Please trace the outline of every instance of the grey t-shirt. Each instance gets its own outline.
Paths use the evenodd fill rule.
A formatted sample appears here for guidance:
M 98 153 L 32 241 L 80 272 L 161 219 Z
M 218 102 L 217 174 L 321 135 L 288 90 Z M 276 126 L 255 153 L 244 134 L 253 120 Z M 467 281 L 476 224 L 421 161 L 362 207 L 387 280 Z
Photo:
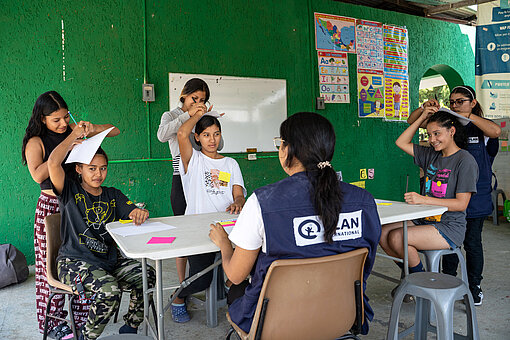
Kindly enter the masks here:
M 478 167 L 476 161 L 468 151 L 461 149 L 452 155 L 447 157 L 443 157 L 441 152 L 437 152 L 431 147 L 425 147 L 414 144 L 414 162 L 425 171 L 425 182 L 422 195 L 431 197 L 449 199 L 455 198 L 457 193 L 476 193 L 476 185 L 478 178 Z M 427 219 L 430 223 L 434 225 L 452 241 L 459 246 L 463 244 L 466 228 L 466 212 L 465 211 L 447 211 L 440 216 L 435 216 Z

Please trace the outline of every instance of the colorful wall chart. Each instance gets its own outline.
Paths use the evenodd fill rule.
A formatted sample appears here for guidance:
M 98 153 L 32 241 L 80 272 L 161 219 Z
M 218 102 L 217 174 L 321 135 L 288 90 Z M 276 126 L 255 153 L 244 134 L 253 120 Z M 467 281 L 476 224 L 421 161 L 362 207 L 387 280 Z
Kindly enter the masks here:
M 396 121 L 406 120 L 409 116 L 408 59 L 408 34 L 406 28 L 389 25 L 383 25 L 384 56 L 384 69 L 385 105 L 385 120 Z
M 314 13 L 315 20 L 315 33 L 316 49 L 319 50 L 354 53 L 356 52 L 355 39 L 355 19 L 351 18 L 333 15 L 318 13 Z
M 383 72 L 376 70 L 372 72 L 358 73 L 357 77 L 358 79 L 358 105 L 359 117 L 382 117 L 383 115 L 384 96 L 383 83 Z
M 358 113 L 359 117 L 384 117 L 384 98 L 383 75 L 383 44 L 382 23 L 363 20 L 356 20 L 356 27 L 357 64 L 358 106 Z
M 349 83 L 348 62 L 347 53 L 339 53 L 318 51 L 319 80 L 320 96 L 324 98 L 325 103 L 350 103 L 349 92 Z

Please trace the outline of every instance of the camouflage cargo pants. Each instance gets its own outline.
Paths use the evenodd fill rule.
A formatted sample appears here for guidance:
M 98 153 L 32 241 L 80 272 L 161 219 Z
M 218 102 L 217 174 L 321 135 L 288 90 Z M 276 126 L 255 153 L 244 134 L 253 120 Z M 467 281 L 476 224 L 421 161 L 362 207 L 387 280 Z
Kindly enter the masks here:
M 127 314 L 123 317 L 126 324 L 137 329 L 143 320 L 143 287 L 142 268 L 141 263 L 135 260 L 123 258 L 119 257 L 115 269 L 110 273 L 101 268 L 83 261 L 66 258 L 58 261 L 57 268 L 59 280 L 76 290 L 76 276 L 80 275 L 86 297 L 92 300 L 87 321 L 83 330 L 83 333 L 86 339 L 97 339 L 103 331 L 110 318 L 119 308 L 122 291 L 130 290 L 130 301 Z M 149 287 L 153 287 L 155 282 L 155 272 L 153 268 L 148 265 L 148 279 Z

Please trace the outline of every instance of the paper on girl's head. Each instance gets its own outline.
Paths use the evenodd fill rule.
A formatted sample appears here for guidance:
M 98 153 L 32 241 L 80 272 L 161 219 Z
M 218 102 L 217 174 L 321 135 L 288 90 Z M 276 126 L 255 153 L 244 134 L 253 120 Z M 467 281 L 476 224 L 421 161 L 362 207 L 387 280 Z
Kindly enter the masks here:
M 449 109 L 445 108 L 440 108 L 437 112 L 441 111 L 449 113 L 456 117 L 463 126 L 466 126 L 469 122 L 473 121 Z
M 90 164 L 99 147 L 106 136 L 114 127 L 112 127 L 92 137 L 83 140 L 81 144 L 75 145 L 69 154 L 65 164 L 74 162 L 86 164 Z
M 217 111 L 213 110 L 208 112 L 207 112 L 203 115 L 208 115 L 216 118 L 220 118 L 221 116 L 221 114 Z

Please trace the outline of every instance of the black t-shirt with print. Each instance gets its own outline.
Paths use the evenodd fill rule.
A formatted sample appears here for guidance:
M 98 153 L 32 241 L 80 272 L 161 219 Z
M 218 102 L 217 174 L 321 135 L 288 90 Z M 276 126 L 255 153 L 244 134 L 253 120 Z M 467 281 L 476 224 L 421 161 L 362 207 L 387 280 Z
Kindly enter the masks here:
M 61 235 L 62 243 L 57 260 L 68 258 L 85 261 L 108 271 L 113 269 L 117 260 L 117 248 L 114 241 L 106 229 L 106 224 L 121 219 L 128 219 L 129 213 L 137 207 L 118 189 L 111 187 L 102 187 L 102 192 L 99 196 L 95 196 L 85 191 L 79 182 L 66 178 L 62 192 L 58 197 L 61 215 Z

